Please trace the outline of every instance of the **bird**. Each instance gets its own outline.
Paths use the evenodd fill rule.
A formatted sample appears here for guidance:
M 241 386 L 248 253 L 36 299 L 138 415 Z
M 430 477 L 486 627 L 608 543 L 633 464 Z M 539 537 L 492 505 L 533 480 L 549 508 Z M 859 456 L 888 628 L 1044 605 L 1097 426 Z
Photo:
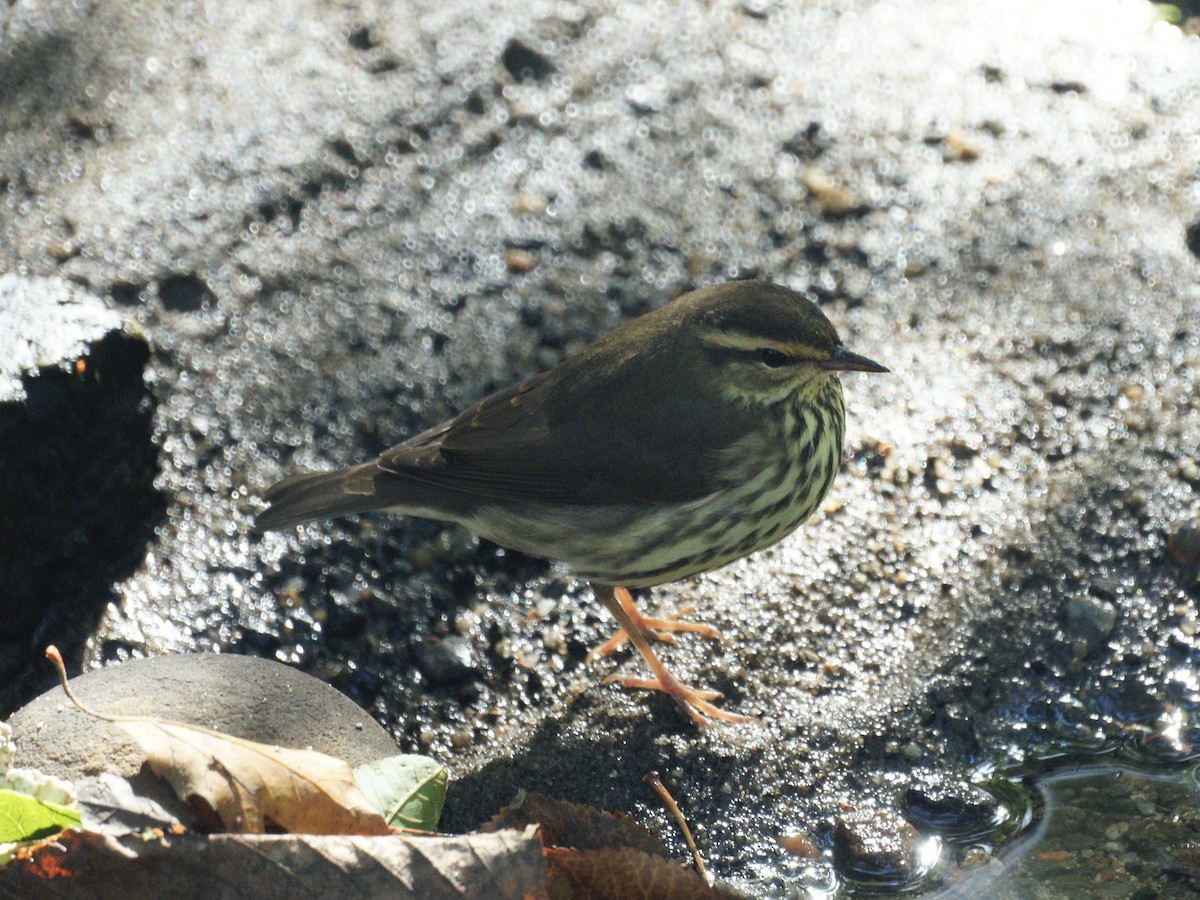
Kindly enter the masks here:
M 296 474 L 261 492 L 268 506 L 256 518 L 257 531 L 280 529 L 308 521 L 379 510 L 453 523 L 503 547 L 558 562 L 589 585 L 620 626 L 616 637 L 590 656 L 605 655 L 629 639 L 650 668 L 653 678 L 607 678 L 625 687 L 662 691 L 679 703 L 697 725 L 758 721 L 717 706 L 721 693 L 684 684 L 665 668 L 650 642 L 674 643 L 672 632 L 693 631 L 720 638 L 719 632 L 700 622 L 642 617 L 629 593 L 713 570 L 781 541 L 812 515 L 827 494 L 840 467 L 846 422 L 839 372 L 887 373 L 886 367 L 847 349 L 823 311 L 801 294 L 771 281 L 739 280 L 701 287 L 623 324 L 554 368 L 489 395 L 454 417 L 393 446 L 373 460 L 335 471 Z

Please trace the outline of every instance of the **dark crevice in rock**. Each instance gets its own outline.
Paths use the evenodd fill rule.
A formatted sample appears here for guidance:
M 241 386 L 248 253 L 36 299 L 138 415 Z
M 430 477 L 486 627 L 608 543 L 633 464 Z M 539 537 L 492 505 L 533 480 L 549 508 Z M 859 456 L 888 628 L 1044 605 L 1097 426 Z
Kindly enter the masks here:
M 195 274 L 175 274 L 164 279 L 159 286 L 160 299 L 167 310 L 179 312 L 193 312 L 202 310 L 213 301 L 213 296 L 206 283 Z
M 26 399 L 0 404 L 0 583 L 4 586 L 4 636 L 0 641 L 0 718 L 53 681 L 52 670 L 39 662 L 45 644 L 56 643 L 68 659 L 76 658 L 114 594 L 114 586 L 136 570 L 166 509 L 164 499 L 154 487 L 159 451 L 153 440 L 153 398 L 142 378 L 150 353 L 144 341 L 111 330 L 69 369 L 45 368 L 27 371 L 21 379 Z
M 519 82 L 542 81 L 556 71 L 553 61 L 516 38 L 508 42 L 501 56 L 501 63 L 510 75 Z

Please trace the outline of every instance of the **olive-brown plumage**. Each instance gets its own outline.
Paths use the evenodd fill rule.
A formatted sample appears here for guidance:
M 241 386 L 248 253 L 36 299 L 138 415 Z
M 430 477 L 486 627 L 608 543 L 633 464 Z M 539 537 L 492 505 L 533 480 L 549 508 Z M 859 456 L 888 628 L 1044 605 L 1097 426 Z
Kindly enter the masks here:
M 661 584 L 713 569 L 778 541 L 811 515 L 831 484 L 840 461 L 845 416 L 838 370 L 887 371 L 880 365 L 846 350 L 818 307 L 788 289 L 762 282 L 734 282 L 697 290 L 619 328 L 554 369 L 492 395 L 452 419 L 391 448 L 373 461 L 335 472 L 295 475 L 264 493 L 271 506 L 258 517 L 259 529 L 281 528 L 311 519 L 380 509 L 458 523 L 503 546 L 560 561 L 589 582 L 655 671 L 657 682 L 626 679 L 627 685 L 667 690 L 702 724 L 705 716 L 745 721 L 708 703 L 715 695 L 682 686 L 661 666 L 646 640 L 663 638 L 656 629 L 705 630 L 704 626 L 642 620 L 623 588 Z

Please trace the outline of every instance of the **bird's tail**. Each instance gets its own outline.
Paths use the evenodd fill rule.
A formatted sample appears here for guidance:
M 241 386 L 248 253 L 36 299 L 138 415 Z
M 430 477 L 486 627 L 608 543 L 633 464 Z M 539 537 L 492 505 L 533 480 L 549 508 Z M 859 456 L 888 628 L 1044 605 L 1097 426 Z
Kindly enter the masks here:
M 378 501 L 372 488 L 370 474 L 366 470 L 374 464 L 369 464 L 328 472 L 298 474 L 278 482 L 262 493 L 262 497 L 271 505 L 256 517 L 255 530 L 262 531 L 285 528 L 311 520 L 328 518 L 365 511 L 378 507 Z

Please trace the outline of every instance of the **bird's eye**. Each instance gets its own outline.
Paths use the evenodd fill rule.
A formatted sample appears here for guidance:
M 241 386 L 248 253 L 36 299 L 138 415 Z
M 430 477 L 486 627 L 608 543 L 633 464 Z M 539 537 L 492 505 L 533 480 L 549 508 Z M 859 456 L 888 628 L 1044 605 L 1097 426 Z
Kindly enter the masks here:
M 778 368 L 787 365 L 789 361 L 789 357 L 784 353 L 773 348 L 765 347 L 757 350 L 755 354 L 758 360 L 767 366 L 773 368 Z

